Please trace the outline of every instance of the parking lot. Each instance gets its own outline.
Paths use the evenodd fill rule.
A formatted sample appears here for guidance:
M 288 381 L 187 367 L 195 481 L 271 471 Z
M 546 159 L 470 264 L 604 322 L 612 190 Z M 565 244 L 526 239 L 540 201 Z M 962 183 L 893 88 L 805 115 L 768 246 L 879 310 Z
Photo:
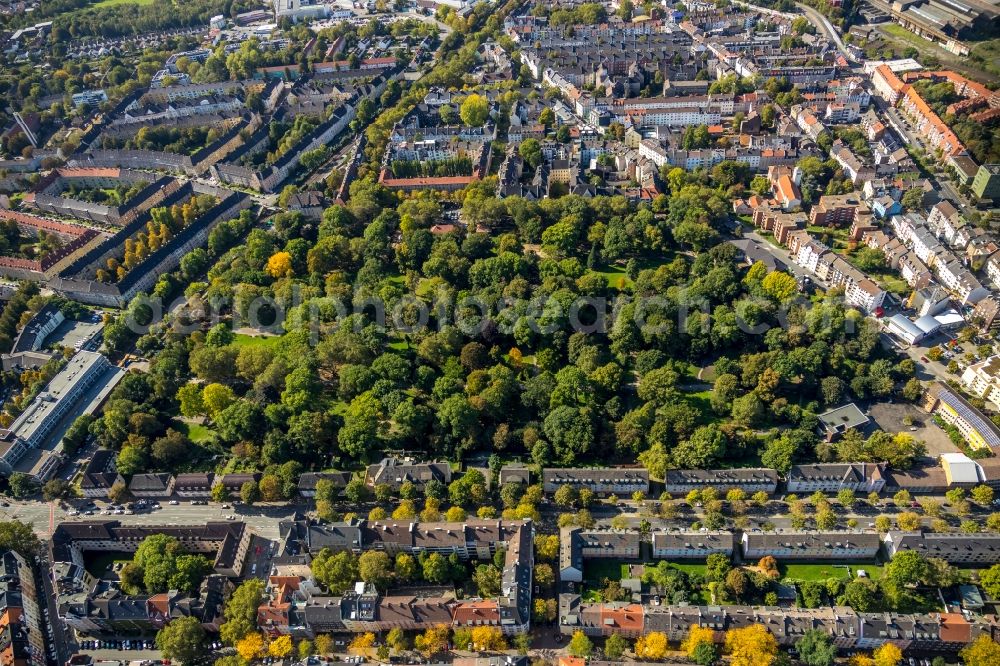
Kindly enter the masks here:
M 870 415 L 880 428 L 889 433 L 899 432 L 911 435 L 916 439 L 923 441 L 927 448 L 927 456 L 935 459 L 943 453 L 957 452 L 958 448 L 953 444 L 946 433 L 933 422 L 932 415 L 927 413 L 914 404 L 898 402 L 882 402 L 871 405 Z M 912 421 L 912 425 L 908 425 L 903 421 L 908 416 Z
M 92 344 L 87 344 L 92 338 L 95 342 L 103 327 L 103 323 L 96 314 L 92 319 L 85 321 L 68 320 L 63 322 L 46 341 L 46 345 L 68 347 L 72 349 L 82 349 L 91 350 Z

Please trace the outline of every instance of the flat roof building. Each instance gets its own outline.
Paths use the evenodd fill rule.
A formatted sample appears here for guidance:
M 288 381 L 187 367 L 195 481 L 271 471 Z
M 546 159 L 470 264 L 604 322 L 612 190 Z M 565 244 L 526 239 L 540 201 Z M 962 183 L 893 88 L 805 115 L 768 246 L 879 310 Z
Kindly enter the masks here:
M 829 442 L 838 438 L 851 429 L 864 427 L 869 422 L 869 418 L 853 403 L 849 403 L 818 415 L 822 430 Z
M 114 366 L 102 354 L 79 350 L 8 428 L 0 431 L 0 472 L 7 474 L 17 471 L 27 473 L 40 480 L 47 480 L 61 465 L 61 437 L 76 418 L 85 413 L 93 413 L 125 373 Z
M 1000 447 L 1000 428 L 956 392 L 939 382 L 935 382 L 929 389 L 925 397 L 924 408 L 928 412 L 937 414 L 947 423 L 955 427 L 972 448 L 977 449 Z

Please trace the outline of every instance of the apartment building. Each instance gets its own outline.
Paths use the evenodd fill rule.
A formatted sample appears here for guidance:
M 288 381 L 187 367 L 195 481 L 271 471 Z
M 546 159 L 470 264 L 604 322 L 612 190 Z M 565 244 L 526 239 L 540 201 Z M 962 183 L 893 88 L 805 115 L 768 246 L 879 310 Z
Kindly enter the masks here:
M 140 498 L 164 498 L 169 496 L 173 493 L 175 481 L 173 475 L 166 473 L 159 473 L 157 474 L 135 474 L 132 478 L 129 484 L 129 492 L 134 496 Z
M 852 183 L 856 185 L 864 181 L 869 180 L 875 176 L 875 168 L 866 164 L 847 146 L 837 139 L 831 149 L 831 156 L 840 166 L 844 174 L 849 178 Z
M 383 458 L 379 463 L 368 466 L 365 478 L 366 484 L 371 487 L 385 484 L 397 490 L 405 483 L 411 483 L 419 488 L 423 487 L 429 480 L 436 480 L 445 484 L 450 483 L 452 476 L 451 466 L 446 462 L 417 462 L 408 458 L 400 459 L 393 457 Z
M 871 75 L 873 87 L 877 93 L 891 105 L 895 106 L 899 100 L 902 93 L 908 86 L 902 82 L 896 74 L 892 71 L 888 65 L 883 63 L 877 67 Z
M 82 477 L 80 481 L 80 488 L 83 496 L 89 498 L 98 498 L 107 497 L 110 490 L 116 482 L 124 483 L 124 478 L 116 471 L 116 452 L 108 449 L 98 449 L 82 472 Z
M 317 484 L 321 481 L 328 481 L 332 483 L 338 494 L 344 489 L 351 480 L 353 475 L 349 472 L 338 472 L 306 472 L 299 476 L 297 488 L 299 493 L 302 497 L 309 498 L 315 497 Z
M 874 560 L 880 548 L 879 534 L 872 532 L 833 532 L 785 531 L 777 533 L 744 533 L 741 541 L 743 558 L 747 560 L 757 560 L 762 557 L 770 555 L 781 561 L 852 560 Z
M 956 392 L 940 382 L 934 382 L 925 394 L 924 409 L 929 413 L 934 413 L 947 423 L 955 427 L 973 449 L 993 449 L 1000 446 L 1000 428 Z
M 248 482 L 259 483 L 261 477 L 261 473 L 235 473 L 233 474 L 215 475 L 213 482 L 213 487 L 218 486 L 222 486 L 229 495 L 238 497 L 243 485 Z
M 932 557 L 942 559 L 953 565 L 975 565 L 987 567 L 1000 562 L 1000 533 L 963 534 L 959 533 L 931 533 L 890 531 L 884 536 L 883 541 L 888 557 L 894 557 L 897 553 L 907 551 L 916 551 L 928 558 Z
M 1000 405 L 1000 356 L 995 355 L 967 367 L 961 377 L 962 386 L 970 393 L 976 396 Z
M 965 220 L 950 201 L 940 201 L 932 207 L 927 217 L 927 225 L 936 236 L 948 244 L 954 247 L 956 244 L 958 232 L 967 225 Z
M 845 300 L 851 305 L 867 313 L 873 313 L 882 306 L 886 296 L 886 292 L 875 283 L 867 278 L 857 282 L 850 282 L 847 286 L 845 292 Z
M 580 488 L 586 488 L 600 496 L 610 495 L 629 496 L 636 492 L 649 493 L 650 484 L 648 471 L 642 468 L 617 468 L 543 468 L 542 473 L 543 490 L 547 493 L 554 493 L 561 485 L 570 485 Z
M 211 489 L 214 482 L 214 473 L 183 473 L 176 476 L 174 480 L 173 492 L 178 496 L 184 498 L 207 498 L 211 496 Z
M 786 487 L 788 493 L 807 494 L 818 491 L 832 493 L 847 489 L 860 493 L 879 492 L 885 487 L 884 468 L 879 464 L 858 462 L 860 463 L 821 463 L 802 465 L 794 465 L 787 474 Z
M 810 211 L 810 224 L 817 226 L 828 226 L 842 228 L 857 224 L 864 226 L 871 225 L 871 212 L 869 208 L 856 193 L 836 195 L 822 195 Z
M 948 250 L 939 254 L 933 268 L 941 284 L 951 291 L 958 303 L 973 305 L 989 295 L 989 290 L 985 288 L 961 260 L 956 257 Z
M 692 490 L 700 490 L 711 486 L 724 496 L 729 489 L 740 489 L 749 494 L 760 491 L 773 494 L 777 488 L 778 476 L 776 470 L 761 468 L 735 468 L 730 469 L 696 470 L 667 470 L 664 481 L 664 491 L 674 495 L 685 495 Z
M 585 561 L 589 559 L 639 559 L 642 540 L 640 533 L 629 530 L 580 530 L 578 534 L 571 535 L 574 539 L 578 540 L 580 552 Z
M 683 531 L 681 532 L 655 532 L 652 536 L 652 548 L 653 558 L 658 560 L 689 559 L 702 560 L 713 554 L 722 554 L 731 557 L 735 551 L 736 543 L 735 533 L 727 531 Z

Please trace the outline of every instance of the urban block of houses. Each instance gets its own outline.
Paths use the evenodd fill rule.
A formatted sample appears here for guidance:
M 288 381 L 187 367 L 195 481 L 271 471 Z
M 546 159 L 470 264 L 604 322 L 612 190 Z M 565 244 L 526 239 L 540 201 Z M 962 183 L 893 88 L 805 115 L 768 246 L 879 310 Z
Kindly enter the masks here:
M 49 544 L 49 556 L 55 593 L 55 606 L 62 622 L 75 631 L 89 634 L 155 631 L 177 617 L 192 616 L 197 618 L 206 630 L 217 631 L 222 619 L 223 601 L 232 587 L 232 580 L 242 577 L 254 533 L 241 521 L 211 522 L 197 526 L 152 525 L 126 526 L 113 520 L 89 520 L 56 525 Z M 203 554 L 212 561 L 213 573 L 206 577 L 197 596 L 189 597 L 174 591 L 161 594 L 133 596 L 127 595 L 114 582 L 98 579 L 87 571 L 88 558 L 100 552 L 134 552 L 146 538 L 156 534 L 165 534 L 176 538 L 185 552 Z
M 182 182 L 167 178 L 168 183 L 162 189 L 166 193 L 157 204 L 161 206 L 180 204 L 194 196 L 207 195 L 214 197 L 217 203 L 145 258 L 114 284 L 97 280 L 97 271 L 106 267 L 108 259 L 121 257 L 125 241 L 143 230 L 152 218 L 148 209 L 134 216 L 117 232 L 79 256 L 48 282 L 50 288 L 74 300 L 100 306 L 123 306 L 140 291 L 150 291 L 160 275 L 177 267 L 182 257 L 192 250 L 204 246 L 211 231 L 221 222 L 237 217 L 240 211 L 251 206 L 254 201 L 245 194 L 195 181 Z
M 564 582 L 583 583 L 587 560 L 598 559 L 621 561 L 639 561 L 651 559 L 706 559 L 710 554 L 720 553 L 731 557 L 736 549 L 736 534 L 728 531 L 660 531 L 644 534 L 632 529 L 585 529 L 577 527 L 567 527 L 560 530 L 560 546 L 559 579 Z
M 26 557 L 12 550 L 0 551 L 0 662 L 12 666 L 44 666 L 48 664 L 45 638 L 47 625 L 43 610 L 46 604 L 42 584 L 35 575 L 33 563 Z
M 738 606 L 708 606 L 601 603 L 584 602 L 578 594 L 566 593 L 560 595 L 560 631 L 567 635 L 580 631 L 589 636 L 606 637 L 616 633 L 634 638 L 652 632 L 659 632 L 675 643 L 685 640 L 694 626 L 712 629 L 715 640 L 721 642 L 727 631 L 750 626 L 765 626 L 781 646 L 792 647 L 806 632 L 817 629 L 830 636 L 838 650 L 871 650 L 886 643 L 894 643 L 906 656 L 953 655 L 982 635 L 992 635 L 992 619 L 981 615 L 954 613 L 907 614 L 893 613 L 859 613 L 848 607 L 829 607 L 817 609 Z
M 55 275 L 67 265 L 83 253 L 102 241 L 107 236 L 100 232 L 79 225 L 53 220 L 36 215 L 0 208 L 0 219 L 11 221 L 17 224 L 19 231 L 29 237 L 36 237 L 41 233 L 53 235 L 59 239 L 61 247 L 38 259 L 15 256 L 0 256 L 0 267 L 5 275 L 13 278 L 43 281 Z M 14 348 L 14 352 L 26 350 Z
M 340 596 L 325 595 L 318 587 L 307 568 L 278 573 L 270 578 L 267 598 L 258 611 L 258 623 L 261 629 L 273 635 L 287 634 L 304 637 L 331 632 L 387 631 L 391 629 L 419 630 L 442 624 L 497 626 L 507 635 L 526 632 L 530 624 L 533 560 L 533 527 L 530 521 L 475 520 L 464 523 L 384 522 L 357 521 L 320 526 L 299 521 L 282 524 L 286 544 L 295 541 L 303 551 L 315 554 L 322 550 L 360 552 L 379 549 L 393 556 L 399 553 L 437 553 L 447 556 L 454 555 L 465 561 L 472 559 L 486 560 L 499 550 L 505 551 L 500 594 L 494 598 L 457 600 L 453 589 L 436 587 L 391 590 L 385 595 L 361 582 Z

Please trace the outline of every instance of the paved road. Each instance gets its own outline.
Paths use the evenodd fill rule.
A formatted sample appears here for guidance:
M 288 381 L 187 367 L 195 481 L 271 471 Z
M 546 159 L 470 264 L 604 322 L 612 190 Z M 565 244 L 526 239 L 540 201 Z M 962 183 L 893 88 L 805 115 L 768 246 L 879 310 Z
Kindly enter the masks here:
M 241 505 L 225 510 L 217 503 L 210 503 L 206 506 L 196 506 L 184 501 L 174 507 L 163 502 L 160 510 L 130 515 L 102 515 L 98 512 L 91 516 L 84 515 L 70 516 L 67 510 L 52 503 L 31 502 L 12 502 L 10 507 L 0 508 L 0 520 L 16 519 L 32 525 L 37 535 L 43 539 L 49 536 L 52 525 L 62 522 L 77 522 L 87 520 L 116 520 L 125 525 L 195 525 L 213 521 L 225 521 L 227 516 L 233 515 L 247 523 L 260 536 L 269 539 L 277 538 L 279 521 L 292 517 L 298 507 L 286 505 L 257 505 L 250 507 Z M 99 507 L 103 507 L 105 503 L 99 502 Z
M 922 138 L 912 130 L 910 124 L 898 110 L 879 103 L 880 109 L 884 116 L 890 121 L 890 125 L 897 134 L 908 144 L 922 149 L 929 154 L 934 152 L 928 149 Z M 961 194 L 948 177 L 931 173 L 930 179 L 943 194 L 945 198 L 950 200 L 960 207 L 966 213 L 970 206 L 967 197 Z

